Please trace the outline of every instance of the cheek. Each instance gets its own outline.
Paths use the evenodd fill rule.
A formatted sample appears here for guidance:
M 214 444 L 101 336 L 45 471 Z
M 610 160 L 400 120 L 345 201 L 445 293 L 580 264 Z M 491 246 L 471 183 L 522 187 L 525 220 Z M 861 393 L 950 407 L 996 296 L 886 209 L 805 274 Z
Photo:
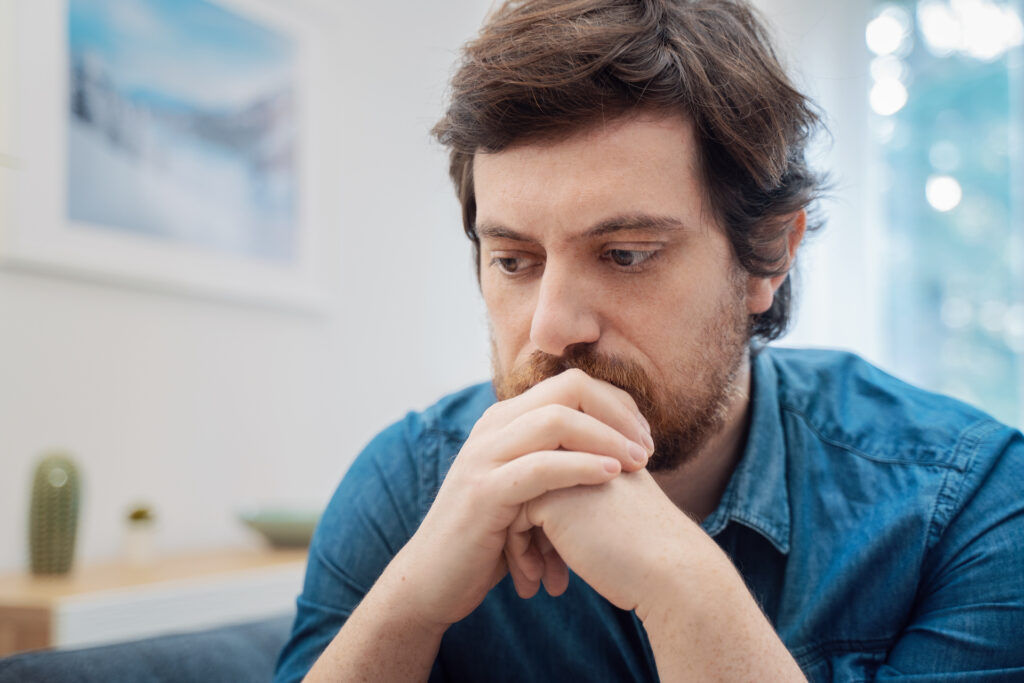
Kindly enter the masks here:
M 496 285 L 484 279 L 481 286 L 482 297 L 492 326 L 496 333 L 505 333 L 512 322 L 518 315 L 518 304 L 516 298 L 510 294 L 507 288 Z
M 613 328 L 621 331 L 647 360 L 656 373 L 668 378 L 707 352 L 705 334 L 710 319 L 719 313 L 716 306 L 720 292 L 699 281 L 686 280 L 681 282 L 661 283 L 647 291 L 645 296 L 617 306 Z
M 523 346 L 528 343 L 533 311 L 532 300 L 526 287 L 512 288 L 497 286 L 482 280 L 481 290 L 487 311 L 491 329 L 492 342 L 503 363 L 518 354 Z

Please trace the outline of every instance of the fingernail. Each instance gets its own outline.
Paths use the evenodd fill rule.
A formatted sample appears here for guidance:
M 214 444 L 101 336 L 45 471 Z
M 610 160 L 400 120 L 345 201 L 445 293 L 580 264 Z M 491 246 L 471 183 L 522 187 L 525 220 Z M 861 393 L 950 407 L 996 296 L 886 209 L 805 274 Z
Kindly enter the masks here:
M 645 450 L 643 446 L 635 442 L 631 441 L 628 444 L 628 450 L 631 457 L 637 464 L 645 464 L 647 460 L 648 454 L 647 450 Z
M 604 467 L 608 472 L 613 473 L 618 473 L 621 468 L 619 461 L 613 458 L 609 458 L 605 457 Z
M 642 435 L 644 445 L 646 446 L 648 454 L 654 452 L 654 444 L 652 436 L 649 432 L 645 431 Z

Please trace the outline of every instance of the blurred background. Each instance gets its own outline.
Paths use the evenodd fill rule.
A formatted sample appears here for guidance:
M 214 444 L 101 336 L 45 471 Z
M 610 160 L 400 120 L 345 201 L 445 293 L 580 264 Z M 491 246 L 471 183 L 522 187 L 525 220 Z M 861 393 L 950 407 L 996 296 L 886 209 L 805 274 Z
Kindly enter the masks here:
M 269 7 L 258 16 L 312 28 L 316 62 L 293 81 L 315 96 L 314 138 L 303 150 L 304 210 L 292 212 L 291 185 L 268 171 L 282 214 L 316 221 L 316 304 L 296 306 L 260 297 L 253 301 L 36 267 L 13 258 L 0 271 L 0 531 L 0 571 L 24 571 L 30 483 L 37 457 L 53 448 L 68 451 L 81 469 L 82 497 L 76 565 L 122 556 L 125 514 L 142 502 L 155 513 L 158 553 L 225 547 L 257 547 L 261 542 L 237 517 L 252 506 L 320 510 L 359 449 L 384 426 L 450 391 L 489 377 L 487 327 L 442 150 L 428 135 L 442 111 L 445 89 L 459 45 L 475 32 L 490 1 L 392 2 L 270 1 L 219 3 L 245 14 L 248 7 Z M 777 33 L 785 63 L 824 110 L 832 135 L 814 148 L 815 163 L 833 175 L 834 190 L 823 208 L 828 223 L 801 254 L 797 324 L 784 344 L 850 348 L 898 376 L 977 404 L 1005 422 L 1024 425 L 1024 198 L 1022 28 L 1020 3 L 992 0 L 842 1 L 759 0 Z M 16 224 L 27 214 L 12 210 L 21 179 L 32 173 L 35 151 L 24 146 L 15 92 L 53 86 L 45 67 L 32 62 L 31 49 L 68 38 L 24 17 L 28 2 L 0 1 L 0 237 L 49 226 Z M 79 92 L 59 91 L 60 112 L 96 122 L 95 97 L 83 89 L 97 69 L 79 61 Z M 155 104 L 133 118 L 139 131 L 178 130 L 181 114 L 154 116 Z M 66 3 L 40 0 L 37 5 L 67 12 Z M 78 211 L 96 211 L 86 196 Z M 204 54 L 191 52 L 198 73 Z

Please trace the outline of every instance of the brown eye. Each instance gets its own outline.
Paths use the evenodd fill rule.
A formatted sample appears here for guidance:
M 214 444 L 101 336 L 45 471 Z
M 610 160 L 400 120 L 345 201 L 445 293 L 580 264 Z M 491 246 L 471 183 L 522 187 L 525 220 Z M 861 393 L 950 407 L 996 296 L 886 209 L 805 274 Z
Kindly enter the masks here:
M 487 267 L 496 268 L 498 272 L 508 278 L 525 278 L 543 269 L 543 259 L 533 254 L 518 252 L 512 252 L 515 255 L 497 255 L 492 253 Z M 497 252 L 499 254 L 506 254 L 510 252 Z
M 626 269 L 637 269 L 657 254 L 657 250 L 639 250 L 617 249 L 612 249 L 605 252 L 605 258 L 609 260 L 617 266 Z
M 519 267 L 519 259 L 508 257 L 501 257 L 493 259 L 492 263 L 498 266 L 499 269 L 507 273 L 515 273 Z
M 609 252 L 610 259 L 618 265 L 625 267 L 635 265 L 636 256 L 638 252 L 617 249 Z

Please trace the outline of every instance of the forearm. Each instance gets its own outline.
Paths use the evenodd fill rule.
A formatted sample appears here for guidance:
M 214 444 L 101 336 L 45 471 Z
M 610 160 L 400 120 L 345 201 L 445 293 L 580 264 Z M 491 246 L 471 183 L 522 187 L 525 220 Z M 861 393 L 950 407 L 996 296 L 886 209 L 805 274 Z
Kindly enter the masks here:
M 704 537 L 701 543 L 690 545 L 691 552 L 678 571 L 674 571 L 662 581 L 657 597 L 650 602 L 651 608 L 637 610 L 649 636 L 660 679 L 667 682 L 692 680 L 711 681 L 806 681 L 797 664 L 773 629 L 728 558 L 710 538 Z
M 427 623 L 403 609 L 408 603 L 403 594 L 408 582 L 399 562 L 393 561 L 361 602 L 323 653 L 304 680 L 311 682 L 344 681 L 381 681 L 385 680 L 426 681 L 436 657 L 445 628 L 438 624 Z

